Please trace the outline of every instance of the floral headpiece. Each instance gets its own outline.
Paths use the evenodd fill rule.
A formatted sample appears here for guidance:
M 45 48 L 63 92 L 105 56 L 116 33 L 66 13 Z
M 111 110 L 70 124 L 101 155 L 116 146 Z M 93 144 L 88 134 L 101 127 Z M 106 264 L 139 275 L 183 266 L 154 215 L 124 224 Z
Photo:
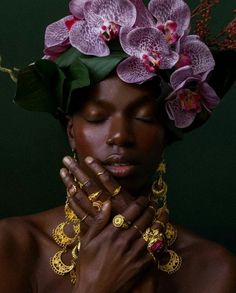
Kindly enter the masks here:
M 218 104 L 220 100 L 218 95 L 223 95 L 236 79 L 236 53 L 228 50 L 236 50 L 236 20 L 232 21 L 216 39 L 209 39 L 208 24 L 212 7 L 220 1 L 214 0 L 202 0 L 193 13 L 196 18 L 196 34 L 190 34 L 190 28 L 191 12 L 189 6 L 182 0 L 150 0 L 147 6 L 140 0 L 71 0 L 69 4 L 70 14 L 47 27 L 45 35 L 45 43 L 44 58 L 21 70 L 18 76 L 18 83 L 15 101 L 22 106 L 30 110 L 46 111 L 56 115 L 61 112 L 66 113 L 69 107 L 72 92 L 77 88 L 81 88 L 100 81 L 107 77 L 115 68 L 119 78 L 125 82 L 141 84 L 159 75 L 161 87 L 165 89 L 165 96 L 163 100 L 166 118 L 170 127 L 187 131 L 205 122 L 211 112 Z M 223 67 L 231 68 L 227 76 L 224 76 Z M 227 51 L 218 53 L 213 49 L 222 49 Z M 217 68 L 218 73 L 222 70 L 222 77 L 215 73 Z M 204 41 L 205 40 L 211 47 L 211 51 Z M 224 63 L 227 58 L 230 64 Z M 217 84 L 221 79 L 221 87 Z

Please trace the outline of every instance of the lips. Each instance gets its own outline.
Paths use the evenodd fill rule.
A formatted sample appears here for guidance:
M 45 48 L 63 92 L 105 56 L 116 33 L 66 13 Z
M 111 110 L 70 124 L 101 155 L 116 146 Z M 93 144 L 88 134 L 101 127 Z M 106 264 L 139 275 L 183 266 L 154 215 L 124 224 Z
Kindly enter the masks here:
M 128 156 L 112 155 L 113 156 L 109 156 L 103 163 L 104 167 L 115 177 L 123 178 L 131 175 L 135 172 L 136 169 L 138 164 L 137 161 L 136 161 L 129 157 Z

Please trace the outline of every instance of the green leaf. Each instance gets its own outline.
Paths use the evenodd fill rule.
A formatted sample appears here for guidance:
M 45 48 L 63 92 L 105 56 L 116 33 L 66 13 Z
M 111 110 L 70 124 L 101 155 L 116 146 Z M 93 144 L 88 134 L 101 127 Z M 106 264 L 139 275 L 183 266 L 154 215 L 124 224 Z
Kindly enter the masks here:
M 98 57 L 82 55 L 80 59 L 87 67 L 90 73 L 92 83 L 96 83 L 106 78 L 116 67 L 127 55 L 125 52 L 121 51 L 113 51 L 109 56 L 103 57 Z
M 90 85 L 90 81 L 89 72 L 87 68 L 81 61 L 78 60 L 72 64 L 68 69 L 67 74 L 67 79 L 68 93 L 65 104 L 65 110 L 67 113 L 70 103 L 71 99 L 71 95 L 74 89 L 85 87 Z
M 55 63 L 60 67 L 67 67 L 69 66 L 77 60 L 78 60 L 81 55 L 82 57 L 82 53 L 81 53 L 76 49 L 72 47 L 66 51 L 62 54 L 55 60 Z
M 90 75 L 91 80 L 94 84 L 106 78 L 124 58 L 129 57 L 122 49 L 119 43 L 113 41 L 110 46 L 111 50 L 111 55 L 104 57 L 98 57 L 89 55 L 85 55 L 81 53 L 76 49 L 72 47 L 61 55 L 55 62 L 59 67 L 64 68 L 68 67 L 77 62 L 80 61 L 88 68 Z
M 48 112 L 55 115 L 58 106 L 59 106 L 62 99 L 62 93 L 63 83 L 65 78 L 63 74 L 54 62 L 47 60 L 39 60 L 33 64 L 23 69 L 19 72 L 16 93 L 14 100 L 15 103 L 28 110 L 33 111 Z

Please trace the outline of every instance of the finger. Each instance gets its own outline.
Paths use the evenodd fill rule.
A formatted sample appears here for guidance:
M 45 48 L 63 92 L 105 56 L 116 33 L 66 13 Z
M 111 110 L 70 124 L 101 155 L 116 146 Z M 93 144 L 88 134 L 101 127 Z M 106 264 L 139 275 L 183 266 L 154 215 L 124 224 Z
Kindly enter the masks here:
M 81 169 L 76 161 L 71 158 L 71 157 L 68 156 L 62 159 L 64 164 L 73 175 L 74 175 L 78 182 L 78 184 L 82 190 L 86 193 L 87 196 L 92 195 L 97 192 L 101 190 L 100 189 L 94 181 Z
M 92 226 L 87 233 L 87 234 L 84 239 L 84 241 L 85 245 L 99 234 L 105 227 L 109 222 L 110 217 L 111 213 L 111 203 L 109 200 L 105 202 L 101 210 L 97 215 Z
M 86 195 L 82 190 L 78 187 L 76 192 L 74 196 L 72 196 L 76 198 L 76 201 L 80 209 L 84 211 L 84 213 L 86 213 L 94 217 L 96 215 L 96 211 L 91 204 Z M 77 186 L 72 176 L 67 169 L 63 168 L 60 171 L 60 175 L 65 186 L 68 190 L 72 187 L 71 186 L 75 185 Z M 81 214 L 81 212 L 78 213 Z
M 127 242 L 132 246 L 135 239 L 140 238 L 142 239 L 142 236 L 145 230 L 152 225 L 154 213 L 153 212 L 148 206 L 145 210 L 143 210 L 139 218 L 138 218 L 132 223 L 132 227 L 129 228 L 133 228 L 132 230 L 130 229 L 128 230 L 131 230 L 131 234 L 130 232 L 125 236 L 123 237 L 127 237 Z M 145 244 L 145 242 L 143 239 L 143 244 Z
M 118 196 L 121 191 L 121 187 L 118 183 L 113 177 L 98 161 L 91 157 L 87 157 L 86 159 L 85 157 L 85 162 L 88 166 L 94 173 L 98 178 L 99 180 L 109 193 L 114 197 Z
M 146 229 L 147 228 L 151 226 L 152 224 L 154 215 L 152 211 L 149 207 L 147 207 L 141 216 L 141 217 L 138 218 L 133 224 L 137 226 L 138 228 L 139 226 L 140 231 L 143 231 L 143 233 Z
M 127 231 L 124 235 L 128 241 L 125 242 L 129 243 L 129 240 L 133 238 L 137 238 L 137 231 L 133 229 L 126 229 L 133 224 L 131 223 L 134 222 L 142 213 L 145 208 L 148 204 L 148 201 L 146 197 L 139 197 L 138 199 L 131 203 L 131 205 L 121 214 L 123 215 L 117 215 L 113 218 L 111 226 L 116 229 L 118 233 L 125 228 Z M 125 219 L 125 223 L 127 227 L 123 227 L 123 225 L 120 226 L 116 224 L 116 219 L 118 222 L 123 218 Z
M 80 220 L 80 232 L 82 236 L 88 229 L 88 228 L 92 226 L 93 222 L 93 218 L 86 213 L 81 209 L 76 201 L 76 199 L 75 197 L 71 197 L 67 199 L 70 207 L 74 212 L 76 215 Z

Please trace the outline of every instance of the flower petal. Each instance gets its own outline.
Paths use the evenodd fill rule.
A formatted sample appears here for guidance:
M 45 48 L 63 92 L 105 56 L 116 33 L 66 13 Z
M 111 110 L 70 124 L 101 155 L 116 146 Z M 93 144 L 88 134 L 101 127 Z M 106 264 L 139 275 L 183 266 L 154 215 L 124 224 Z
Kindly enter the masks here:
M 175 126 L 178 128 L 185 128 L 191 125 L 195 118 L 197 114 L 197 113 L 193 111 L 191 112 L 184 111 L 181 107 L 181 106 L 178 99 L 176 97 L 175 99 L 167 101 L 165 107 L 166 111 L 168 115 L 171 120 L 174 120 Z
M 157 29 L 153 28 L 148 28 L 137 28 L 131 31 L 128 35 L 128 45 L 124 49 L 125 52 L 129 54 L 140 58 L 140 54 L 148 54 L 154 51 L 160 55 L 160 69 L 169 69 L 173 67 L 176 63 L 178 61 L 179 55 L 175 52 L 171 50 L 165 40 L 163 33 Z
M 83 19 L 84 17 L 83 8 L 84 10 L 84 4 L 89 0 L 71 0 L 69 4 L 69 8 L 72 15 L 73 15 L 79 19 Z
M 188 29 L 190 24 L 191 12 L 189 7 L 184 1 L 180 0 L 151 0 L 149 3 L 148 8 L 149 10 L 152 14 L 157 20 L 157 25 L 160 24 L 164 24 L 168 21 L 171 20 L 177 22 L 178 27 L 176 33 L 181 37 L 184 33 L 184 31 Z
M 94 0 L 91 4 L 91 12 L 97 15 L 98 15 L 104 19 L 104 21 L 110 21 L 121 26 L 133 26 L 136 20 L 136 15 L 137 17 L 135 6 L 128 0 L 121 0 L 117 1 L 111 0 Z
M 58 21 L 51 24 L 47 26 L 45 34 L 45 46 L 46 48 L 55 46 L 60 45 L 69 39 L 69 31 L 66 25 L 66 22 L 69 21 L 73 20 L 75 18 L 72 16 L 66 16 Z
M 137 27 L 153 27 L 155 26 L 155 22 L 153 17 L 151 13 L 148 10 L 144 4 L 142 0 L 130 0 L 130 2 L 131 2 L 135 5 L 137 13 L 137 17 L 134 26 Z
M 180 54 L 182 54 L 186 55 L 190 57 L 191 63 L 193 70 L 194 75 L 195 75 L 209 71 L 213 70 L 215 65 L 215 62 L 211 52 L 207 45 L 195 37 L 190 35 L 182 39 L 180 45 Z
M 204 101 L 203 99 L 202 103 L 207 110 L 209 111 L 213 109 L 220 103 L 220 99 L 213 88 L 207 83 L 206 82 L 201 85 L 201 94 L 204 98 Z
M 69 35 L 71 44 L 74 47 L 84 54 L 89 55 L 94 55 L 100 57 L 106 56 L 110 54 L 110 51 L 104 40 L 100 37 L 99 31 L 94 28 L 93 24 L 89 23 L 85 21 L 78 21 L 72 28 Z
M 127 83 L 136 83 L 140 84 L 156 75 L 147 71 L 143 63 L 139 58 L 135 57 L 129 57 L 118 65 L 117 70 L 117 74 L 121 80 L 122 80 Z
M 170 82 L 172 87 L 174 90 L 178 88 L 186 79 L 192 76 L 193 76 L 193 71 L 191 66 L 186 66 L 181 68 L 180 68 L 173 72 L 170 78 Z

